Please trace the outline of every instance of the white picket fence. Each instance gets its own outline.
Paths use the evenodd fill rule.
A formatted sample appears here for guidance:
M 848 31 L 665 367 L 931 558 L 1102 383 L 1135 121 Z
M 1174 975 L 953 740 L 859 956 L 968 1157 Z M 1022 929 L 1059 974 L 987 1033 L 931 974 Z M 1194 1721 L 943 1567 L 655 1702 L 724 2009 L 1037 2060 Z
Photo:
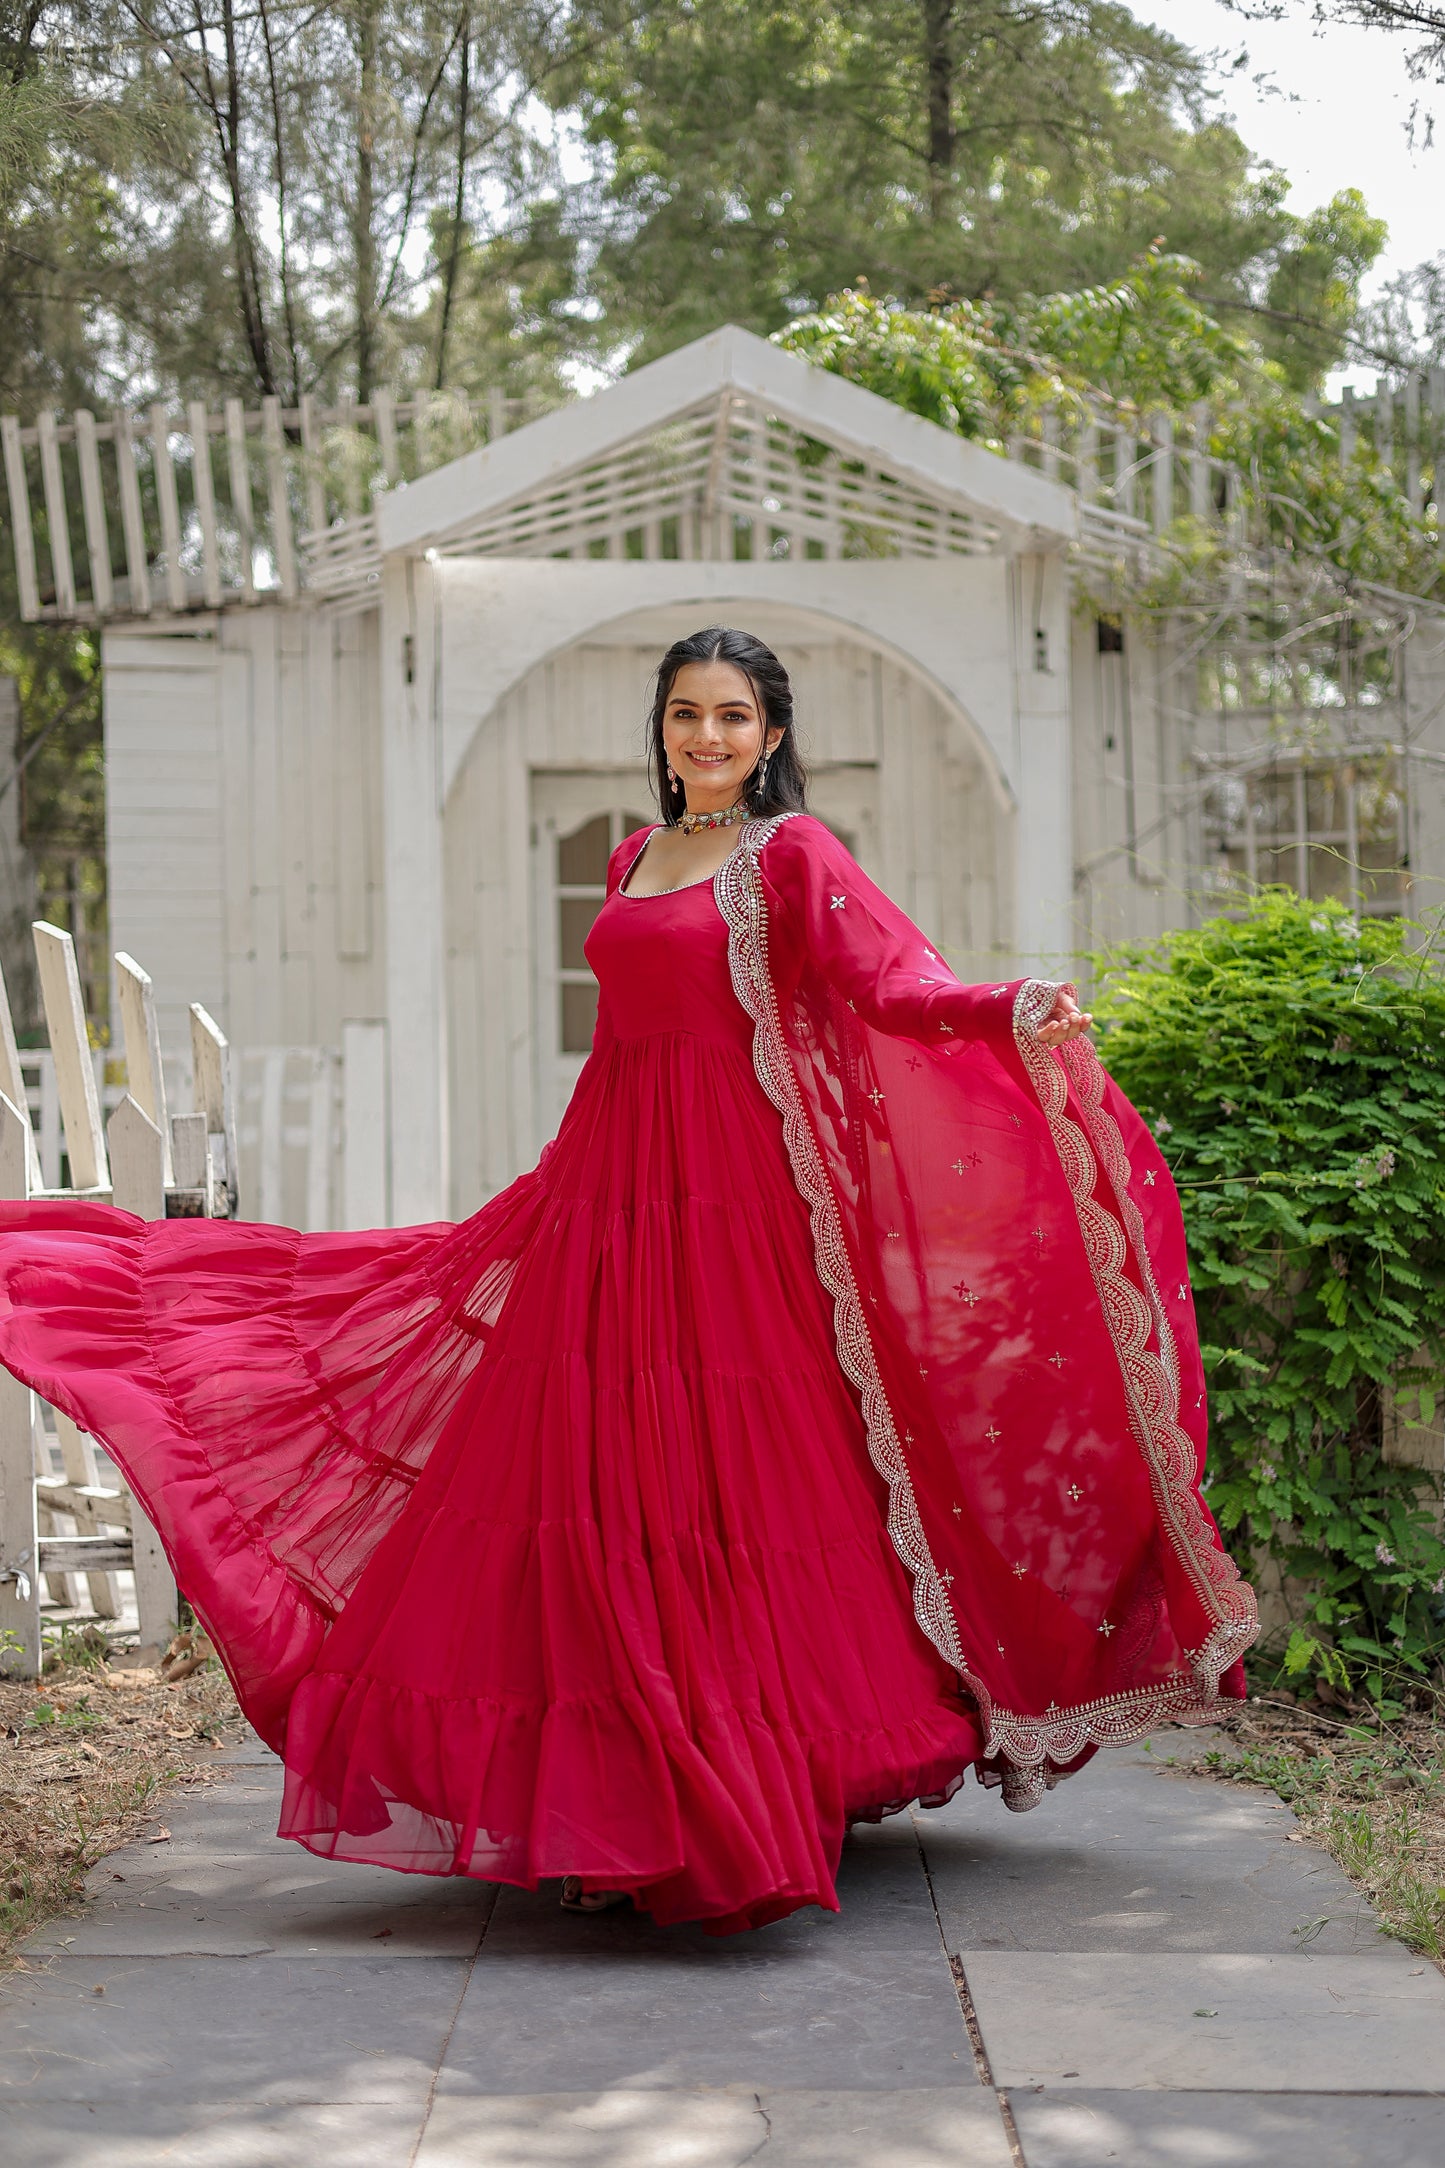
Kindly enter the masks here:
M 494 392 L 483 401 L 448 392 L 409 400 L 382 389 L 367 404 L 281 406 L 273 397 L 250 409 L 236 399 L 111 414 L 41 412 L 31 424 L 0 415 L 0 448 L 20 614 L 26 621 L 93 622 L 297 598 L 304 589 L 335 601 L 370 593 L 379 561 L 374 505 L 376 497 L 535 417 L 538 405 Z M 1005 447 L 1008 457 L 1071 485 L 1081 497 L 1085 552 L 1145 545 L 1184 514 L 1245 538 L 1240 522 L 1244 473 L 1213 446 L 1220 415 L 1203 402 L 1179 418 L 1098 407 L 1046 407 Z M 1332 423 L 1341 463 L 1366 448 L 1417 514 L 1440 496 L 1437 475 L 1445 449 L 1445 369 L 1383 374 L 1367 397 L 1350 391 L 1323 412 Z M 645 558 L 662 554 L 657 521 L 641 517 L 630 453 L 617 468 L 575 477 L 567 506 L 551 506 L 543 531 L 498 533 L 485 547 L 508 554 L 623 554 L 634 541 Z M 726 429 L 757 436 L 748 457 L 778 448 L 770 421 L 735 400 Z M 806 468 L 782 477 L 782 493 L 826 494 L 836 457 L 817 463 L 814 444 Z M 716 468 L 715 422 L 703 417 L 705 467 Z
M 128 955 L 115 957 L 127 1083 L 123 1093 L 109 1091 L 90 1042 L 71 935 L 42 922 L 34 930 L 49 1057 L 18 1051 L 5 987 L 0 979 L 0 1196 L 7 1199 L 80 1198 L 129 1210 L 146 1219 L 234 1215 L 238 1188 L 237 1142 L 228 1041 L 201 1005 L 191 1007 L 193 1111 L 169 1115 L 151 979 Z M 120 1616 L 119 1574 L 133 1576 L 140 1643 L 163 1647 L 177 1627 L 178 1592 L 153 1527 L 89 1437 L 10 1375 L 0 1370 L 0 1668 L 35 1676 L 41 1664 L 41 1583 L 54 1603 L 78 1608 L 82 1578 L 96 1616 Z

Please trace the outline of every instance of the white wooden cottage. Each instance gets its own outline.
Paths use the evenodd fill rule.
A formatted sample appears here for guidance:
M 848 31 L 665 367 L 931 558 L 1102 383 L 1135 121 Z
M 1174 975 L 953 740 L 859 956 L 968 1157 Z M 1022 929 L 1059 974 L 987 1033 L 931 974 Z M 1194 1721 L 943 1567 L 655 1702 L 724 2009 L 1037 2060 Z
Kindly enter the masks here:
M 816 808 L 966 975 L 1061 967 L 1080 947 L 1177 923 L 1198 907 L 1200 884 L 1234 871 L 1350 894 L 1365 909 L 1437 902 L 1429 882 L 1445 870 L 1445 662 L 1438 619 L 1381 597 L 1369 622 L 1389 666 L 1327 713 L 1305 677 L 1193 635 L 1121 630 L 1086 601 L 1093 567 L 1148 543 L 1183 511 L 1228 520 L 1232 494 L 1201 417 L 1193 439 L 1108 425 L 988 452 L 735 328 L 725 328 L 595 394 L 504 433 L 500 406 L 484 417 L 489 440 L 444 458 L 447 414 L 415 409 L 411 432 L 431 453 L 408 456 L 389 400 L 337 417 L 189 413 L 189 450 L 175 417 L 0 426 L 15 521 L 38 466 L 52 532 L 64 529 L 64 457 L 78 460 L 92 588 L 66 549 L 45 589 L 27 526 L 29 614 L 103 618 L 112 946 L 144 957 L 161 997 L 162 1036 L 182 1037 L 185 1001 L 204 1002 L 239 1048 L 345 1049 L 347 1222 L 464 1214 L 530 1164 L 555 1125 L 590 1038 L 593 995 L 581 948 L 613 842 L 651 813 L 642 730 L 651 669 L 671 638 L 714 621 L 744 624 L 775 644 L 792 670 Z M 113 445 L 129 569 L 112 578 L 96 440 Z M 360 424 L 381 471 L 372 507 L 350 445 Z M 136 465 L 160 514 L 159 548 L 146 540 Z M 282 465 L 287 426 L 307 455 L 300 479 Z M 213 486 L 210 439 L 224 442 L 230 488 Z M 311 526 L 293 543 L 287 486 Z M 459 448 L 483 425 L 451 409 Z M 261 478 L 271 522 L 251 509 Z
M 590 986 L 581 950 L 612 843 L 651 812 L 642 727 L 649 674 L 670 638 L 709 622 L 742 622 L 776 645 L 793 671 L 818 810 L 966 970 L 1059 956 L 1071 945 L 1067 552 L 1079 526 L 1071 490 L 951 436 L 742 332 L 729 328 L 382 496 L 375 517 L 329 534 L 306 597 L 110 627 L 104 641 L 112 944 L 145 955 L 157 985 L 206 1002 L 237 1044 L 339 1045 L 350 1023 L 385 1027 L 389 1176 L 373 1207 L 398 1222 L 466 1211 L 532 1161 L 555 1125 L 591 1034 Z M 843 554 L 865 530 L 878 555 Z M 800 464 L 805 438 L 832 456 Z

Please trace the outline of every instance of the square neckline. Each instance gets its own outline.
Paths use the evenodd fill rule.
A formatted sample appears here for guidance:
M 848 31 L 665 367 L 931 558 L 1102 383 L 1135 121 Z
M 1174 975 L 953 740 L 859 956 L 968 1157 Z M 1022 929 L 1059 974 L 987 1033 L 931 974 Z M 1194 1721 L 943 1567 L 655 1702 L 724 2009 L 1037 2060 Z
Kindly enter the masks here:
M 694 881 L 675 884 L 667 888 L 640 895 L 633 894 L 627 885 L 644 857 L 653 837 L 667 824 L 659 822 L 651 826 L 636 854 L 619 880 L 616 892 L 623 900 L 632 901 L 658 900 L 704 886 L 712 886 L 718 876 L 744 846 L 741 840 L 710 874 Z

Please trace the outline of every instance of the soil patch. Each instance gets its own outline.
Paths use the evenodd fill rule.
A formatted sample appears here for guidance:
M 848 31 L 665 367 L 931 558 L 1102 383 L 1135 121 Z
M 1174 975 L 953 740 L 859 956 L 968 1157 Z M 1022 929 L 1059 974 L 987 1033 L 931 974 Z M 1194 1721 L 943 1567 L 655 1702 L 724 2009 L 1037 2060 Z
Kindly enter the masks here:
M 217 1781 L 216 1748 L 247 1736 L 229 1684 L 216 1659 L 202 1655 L 196 1669 L 185 1669 L 200 1652 L 192 1647 L 171 1658 L 169 1680 L 160 1669 L 115 1669 L 102 1661 L 64 1664 L 35 1683 L 0 1678 L 0 1969 L 24 1965 L 14 1946 L 44 1921 L 81 1903 L 86 1875 L 99 1858 L 146 1835 L 160 1843 L 165 1796 L 176 1788 Z

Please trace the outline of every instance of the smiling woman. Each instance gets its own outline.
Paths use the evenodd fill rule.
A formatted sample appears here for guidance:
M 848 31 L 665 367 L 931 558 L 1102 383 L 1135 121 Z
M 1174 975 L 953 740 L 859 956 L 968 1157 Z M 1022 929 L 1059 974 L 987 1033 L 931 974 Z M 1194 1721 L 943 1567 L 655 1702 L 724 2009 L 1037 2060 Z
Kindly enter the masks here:
M 587 1911 L 622 1901 L 723 1934 L 836 1900 L 835 1873 L 847 1824 L 951 1795 L 970 1769 L 1021 1810 L 1094 1753 L 1171 1717 L 1206 1721 L 1239 1683 L 1255 1613 L 1200 1500 L 1204 1393 L 1175 1196 L 1154 1141 L 1094 1061 L 1071 989 L 1033 980 L 969 988 L 805 806 L 787 671 L 757 638 L 714 627 L 670 648 L 658 672 L 651 730 L 662 821 L 618 842 L 583 950 L 600 989 L 591 1053 L 543 1160 L 464 1224 L 314 1236 L 218 1222 L 142 1222 L 85 1203 L 0 1207 L 0 1356 L 107 1445 L 154 1519 L 256 1725 L 287 1763 L 281 1833 L 326 1856 L 531 1885 L 561 1876 L 563 1902 Z

